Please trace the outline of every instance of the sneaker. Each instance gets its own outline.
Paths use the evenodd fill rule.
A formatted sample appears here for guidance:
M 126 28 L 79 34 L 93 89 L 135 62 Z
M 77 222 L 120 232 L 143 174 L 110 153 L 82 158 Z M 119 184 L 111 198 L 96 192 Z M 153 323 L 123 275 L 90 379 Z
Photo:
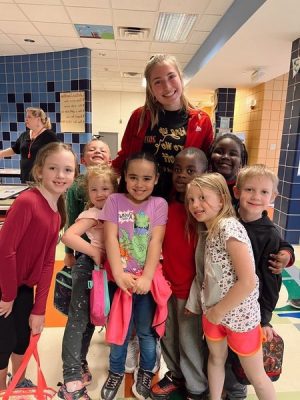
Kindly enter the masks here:
M 168 371 L 162 379 L 154 385 L 152 386 L 151 390 L 150 395 L 153 400 L 167 400 L 173 392 L 174 392 L 183 387 L 184 387 L 184 381 L 177 380 L 173 378 L 172 379 L 172 375 L 171 371 Z
M 27 388 L 36 387 L 36 386 L 30 379 L 24 378 L 23 380 L 19 382 L 16 386 L 16 388 Z M 8 384 L 10 384 L 13 378 L 12 374 L 10 373 L 7 374 L 8 378 Z
M 186 400 L 209 400 L 209 394 L 208 390 L 200 394 L 190 393 L 192 392 L 187 391 L 186 396 Z
M 300 298 L 298 299 L 291 299 L 289 302 L 289 303 L 293 308 L 300 309 Z
M 128 344 L 126 360 L 125 367 L 125 372 L 128 373 L 133 373 L 135 370 L 138 364 L 139 354 L 139 343 L 138 338 L 136 335 L 131 339 L 129 340 Z
M 135 371 L 134 376 L 134 383 L 132 387 L 132 391 L 136 398 L 140 399 L 141 400 L 146 400 L 150 395 L 152 379 L 154 374 L 152 372 L 144 370 L 140 368 Z
M 81 368 L 82 382 L 84 386 L 86 386 L 90 384 L 92 380 L 92 375 L 89 369 L 89 367 L 87 361 L 83 361 L 82 363 L 81 361 Z
M 87 392 L 86 386 L 80 389 L 73 392 L 68 392 L 65 384 L 62 384 L 57 394 L 57 397 L 61 399 L 70 400 L 91 400 Z
M 109 370 L 109 374 L 101 390 L 101 399 L 104 400 L 113 400 L 116 396 L 119 388 L 122 382 L 124 375 L 122 374 L 114 373 L 110 371 Z
M 157 340 L 156 345 L 156 360 L 153 370 L 152 368 L 152 373 L 157 373 L 160 368 L 161 352 L 161 347 L 160 340 Z

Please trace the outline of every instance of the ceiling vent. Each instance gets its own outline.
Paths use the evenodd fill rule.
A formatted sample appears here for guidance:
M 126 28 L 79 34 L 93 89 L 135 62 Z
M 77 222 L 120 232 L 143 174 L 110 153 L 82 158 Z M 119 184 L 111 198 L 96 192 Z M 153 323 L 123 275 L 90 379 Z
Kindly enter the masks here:
M 120 38 L 126 40 L 144 40 L 148 39 L 150 31 L 151 30 L 147 28 L 133 27 L 118 27 L 118 31 L 119 35 Z
M 123 72 L 121 73 L 122 77 L 127 78 L 142 78 L 142 74 L 137 72 Z

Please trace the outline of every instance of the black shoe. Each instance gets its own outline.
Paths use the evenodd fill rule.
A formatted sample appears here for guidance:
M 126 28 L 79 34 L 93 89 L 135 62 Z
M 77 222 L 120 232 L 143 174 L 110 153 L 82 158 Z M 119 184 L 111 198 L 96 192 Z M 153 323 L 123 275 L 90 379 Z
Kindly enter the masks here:
M 101 399 L 104 400 L 113 400 L 116 396 L 119 388 L 122 382 L 124 375 L 125 374 L 119 374 L 109 371 L 109 374 L 101 390 Z
M 132 391 L 136 398 L 140 400 L 146 400 L 150 395 L 152 379 L 154 375 L 152 372 L 144 370 L 140 368 L 134 372 L 134 383 L 132 387 Z
M 207 389 L 206 391 L 200 394 L 190 393 L 192 392 L 187 391 L 186 396 L 186 400 L 209 400 L 209 393 Z
M 300 309 L 300 298 L 296 299 L 291 299 L 289 302 L 289 303 L 293 308 Z

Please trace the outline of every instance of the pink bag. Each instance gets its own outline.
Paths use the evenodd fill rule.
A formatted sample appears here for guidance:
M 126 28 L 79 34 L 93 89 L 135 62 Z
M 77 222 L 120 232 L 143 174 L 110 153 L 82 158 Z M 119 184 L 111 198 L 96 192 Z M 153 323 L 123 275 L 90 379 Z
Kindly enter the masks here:
M 107 279 L 107 274 L 105 270 L 96 266 L 92 272 L 92 281 L 89 282 L 90 294 L 90 319 L 91 323 L 97 326 L 105 326 L 110 309 L 110 304 Z
M 7 389 L 0 391 L 0 399 L 3 400 L 49 400 L 53 398 L 56 393 L 54 389 L 47 387 L 47 385 L 43 374 L 41 370 L 39 357 L 37 349 L 37 343 L 41 335 L 35 335 L 31 336 L 30 343 L 26 351 L 22 362 L 17 372 L 14 376 Z M 30 359 L 33 354 L 37 364 L 37 387 L 21 388 L 15 388 L 20 378 L 27 366 Z

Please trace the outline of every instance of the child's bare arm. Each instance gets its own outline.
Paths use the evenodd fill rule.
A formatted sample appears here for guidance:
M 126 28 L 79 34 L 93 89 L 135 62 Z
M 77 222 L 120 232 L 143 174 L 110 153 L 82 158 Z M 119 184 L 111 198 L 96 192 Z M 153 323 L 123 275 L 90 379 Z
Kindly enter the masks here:
M 100 249 L 92 245 L 81 237 L 85 233 L 92 227 L 97 225 L 97 220 L 90 218 L 83 218 L 76 221 L 75 224 L 71 225 L 64 234 L 62 238 L 62 242 L 69 247 L 79 252 L 87 255 L 94 259 L 94 260 L 97 265 L 101 263 L 101 254 Z
M 252 259 L 249 253 L 247 245 L 233 238 L 229 238 L 226 243 L 226 248 L 230 257 L 238 279 L 225 296 L 219 303 L 209 309 L 206 315 L 209 321 L 215 324 L 219 324 L 227 313 L 238 305 L 254 290 L 256 282 L 255 274 L 255 270 Z

